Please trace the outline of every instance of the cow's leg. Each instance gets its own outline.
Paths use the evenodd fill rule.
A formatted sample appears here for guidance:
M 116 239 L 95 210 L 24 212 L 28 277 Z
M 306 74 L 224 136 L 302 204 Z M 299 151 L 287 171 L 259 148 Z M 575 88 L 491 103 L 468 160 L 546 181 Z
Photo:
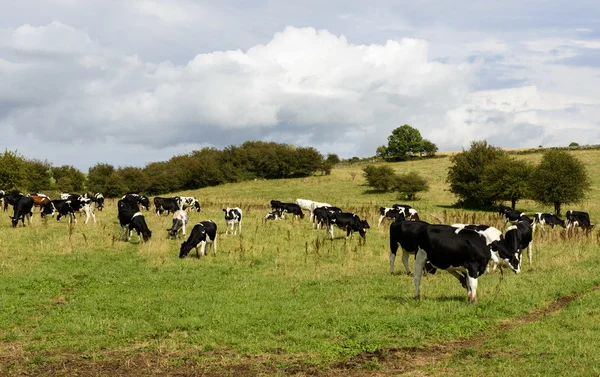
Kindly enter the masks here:
M 415 295 L 415 299 L 420 299 L 420 283 L 424 266 L 427 259 L 427 255 L 425 251 L 419 248 L 416 255 L 415 268 L 414 277 Z
M 468 297 L 469 301 L 473 304 L 477 304 L 477 296 L 476 294 L 478 282 L 477 278 L 471 277 L 469 273 L 467 273 L 467 283 Z
M 381 215 L 378 221 L 378 226 L 380 226 L 382 222 L 385 217 L 386 216 Z
M 242 224 L 240 219 L 238 222 L 238 230 L 240 235 L 241 235 L 242 229 Z
M 97 223 L 96 219 L 95 214 L 92 208 L 90 208 L 90 213 L 92 217 L 95 224 Z
M 182 231 L 184 237 L 186 237 L 186 224 L 184 221 Z
M 390 267 L 390 274 L 393 274 L 394 272 L 394 266 L 396 255 L 395 253 L 391 252 L 390 253 L 389 259 Z
M 406 271 L 407 275 L 410 275 L 411 273 L 409 266 L 409 254 L 407 251 L 403 250 L 402 261 Z
M 201 242 L 201 250 L 200 254 L 203 256 L 206 256 L 206 241 L 202 241 L 204 242 Z
M 528 246 L 527 249 L 528 247 L 528 254 L 529 264 L 531 267 L 532 263 L 532 245 L 533 241 L 531 241 Z
M 140 243 L 144 243 L 143 238 L 142 238 L 140 230 L 136 229 L 136 231 L 138 238 L 138 242 Z
M 455 269 L 451 267 L 452 268 L 447 269 L 446 271 L 455 277 L 459 280 L 463 288 L 464 288 L 468 289 L 467 280 L 464 274 L 460 273 Z
M 217 249 L 217 234 L 215 234 L 215 236 L 212 242 L 213 244 L 213 252 L 215 257 L 216 257 Z
M 226 236 L 228 233 L 229 223 L 230 222 L 226 221 L 226 234 L 225 232 Z

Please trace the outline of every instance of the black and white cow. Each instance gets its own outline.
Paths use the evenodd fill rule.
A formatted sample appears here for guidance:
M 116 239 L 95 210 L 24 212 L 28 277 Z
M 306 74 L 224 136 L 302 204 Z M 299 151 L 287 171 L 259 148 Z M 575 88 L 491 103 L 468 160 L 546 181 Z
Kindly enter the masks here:
M 196 198 L 192 197 L 189 197 L 179 196 L 179 205 L 181 210 L 186 210 L 190 208 L 195 208 L 197 212 L 201 212 L 201 207 L 199 202 Z
M 395 220 L 400 216 L 402 216 L 403 220 L 407 218 L 403 208 L 392 208 L 380 207 L 379 212 L 380 212 L 380 216 L 378 222 L 378 226 L 380 226 L 382 222 L 385 218 L 387 218 L 393 221 L 397 221 Z
M 414 281 L 415 291 L 415 298 L 420 298 L 420 284 L 423 268 L 428 260 L 432 266 L 447 271 L 458 279 L 467 290 L 468 298 L 471 303 L 477 303 L 477 292 L 478 278 L 485 273 L 488 264 L 492 254 L 483 236 L 476 232 L 468 230 L 460 230 L 458 233 L 456 228 L 446 225 L 430 225 L 425 227 L 418 233 L 416 242 L 418 246 L 415 265 Z
M 496 228 L 491 226 L 479 224 L 452 224 L 452 227 L 458 228 L 457 232 L 463 229 L 474 231 L 478 233 L 484 237 L 488 246 L 491 251 L 491 244 L 495 241 L 500 241 L 503 237 L 502 232 Z M 495 271 L 500 261 L 498 253 L 493 250 L 491 256 L 490 263 Z M 488 270 L 489 273 L 489 267 Z
M 565 228 L 565 221 L 561 219 L 557 216 L 553 214 L 547 213 L 536 213 L 534 216 L 532 227 L 535 232 L 536 225 L 540 225 L 543 230 L 545 225 L 549 225 L 553 229 L 558 225 Z
M 70 200 L 72 209 L 77 212 L 81 212 L 85 214 L 86 218 L 84 223 L 87 224 L 91 216 L 93 219 L 94 223 L 96 223 L 95 213 L 94 212 L 91 198 L 85 196 L 81 196 L 76 199 Z M 76 220 L 75 218 L 75 222 L 77 222 Z
M 321 207 L 332 207 L 331 204 L 322 202 L 318 202 L 310 200 L 304 199 L 296 199 L 296 204 L 300 206 L 301 209 L 308 210 L 310 214 L 309 219 L 312 223 L 313 219 L 313 213 L 316 208 Z
M 523 250 L 527 249 L 530 267 L 532 263 L 533 230 L 531 224 L 526 221 L 519 221 L 507 228 L 505 236 L 497 241 L 492 242 L 491 249 L 498 254 L 499 259 L 504 261 L 515 273 L 519 273 L 521 264 Z
M 313 212 L 313 229 L 321 229 L 322 226 L 327 224 L 327 221 L 330 215 L 342 213 L 343 212 L 340 208 L 336 207 L 317 207 Z
M 5 190 L 0 190 L 0 207 L 3 208 L 4 208 L 4 200 L 5 200 L 4 198 L 6 194 Z
M 72 208 L 70 200 L 52 200 L 49 204 L 45 206 L 43 212 L 41 213 L 42 217 L 49 215 L 53 217 L 56 215 L 57 222 L 64 217 L 69 216 L 69 223 L 75 219 L 75 210 Z
M 333 229 L 334 231 L 334 225 L 338 227 L 346 230 L 346 239 L 348 239 L 355 231 L 359 232 L 360 236 L 366 239 L 366 230 L 370 228 L 369 223 L 365 220 L 361 220 L 359 216 L 355 214 L 351 213 L 334 213 L 328 214 L 327 225 L 326 239 L 330 237 L 333 241 L 334 237 Z
M 228 233 L 229 226 L 233 227 L 232 228 L 233 235 L 237 235 L 238 229 L 241 235 L 242 227 L 242 210 L 237 207 L 228 207 L 223 209 L 225 213 L 226 227 L 226 236 Z
M 157 216 L 160 216 L 164 212 L 170 213 L 174 213 L 180 209 L 179 200 L 178 202 L 178 197 L 167 198 L 161 197 L 156 197 L 153 199 L 156 213 Z
M 104 207 L 104 203 L 105 199 L 102 193 L 95 193 L 93 197 L 92 196 L 92 200 L 95 204 L 97 210 L 102 211 Z
M 14 205 L 22 198 L 20 197 L 26 196 L 22 193 L 16 192 L 12 192 L 8 194 L 5 194 L 4 199 L 4 208 L 5 212 L 7 210 L 9 205 L 15 206 Z
M 410 220 L 419 221 L 418 211 L 409 205 L 399 204 L 395 204 L 391 207 L 395 209 L 399 209 L 403 210 L 404 214 L 406 220 Z
M 589 214 L 586 212 L 576 211 L 570 210 L 566 212 L 566 220 L 567 230 L 574 229 L 576 227 L 580 227 L 587 231 L 591 231 L 595 227 L 591 223 Z
M 390 265 L 390 273 L 394 275 L 394 266 L 398 248 L 399 246 L 403 249 L 402 261 L 407 275 L 412 275 L 409 266 L 409 255 L 411 254 L 416 256 L 418 249 L 418 238 L 420 233 L 431 224 L 421 221 L 406 221 L 403 214 L 400 214 L 396 221 L 390 225 L 390 255 L 389 259 Z M 428 273 L 433 274 L 437 271 L 430 263 L 426 263 L 425 268 Z
M 31 218 L 33 215 L 33 199 L 29 197 L 25 196 L 20 196 L 16 201 L 13 206 L 14 212 L 13 216 L 9 216 L 11 219 L 13 228 L 16 228 L 20 219 L 22 222 L 23 226 L 25 226 L 25 217 L 27 217 L 29 225 L 31 222 Z
M 530 223 L 530 225 L 533 221 L 532 219 L 528 217 L 525 213 L 513 210 L 511 208 L 502 206 L 501 205 L 499 213 L 503 215 L 504 221 L 504 225 L 506 228 L 507 223 L 510 222 L 514 224 L 518 221 L 525 221 Z
M 279 207 L 276 209 L 278 210 L 283 214 L 288 213 L 292 215 L 292 219 L 298 217 L 301 219 L 305 218 L 304 217 L 304 213 L 303 213 L 301 208 L 298 204 L 292 203 L 280 203 Z
M 188 239 L 181 244 L 179 257 L 183 258 L 188 255 L 191 250 L 195 249 L 199 259 L 201 253 L 204 257 L 206 254 L 205 247 L 208 242 L 212 242 L 214 256 L 216 256 L 217 248 L 217 225 L 210 220 L 199 223 L 195 225 Z M 199 254 L 198 252 L 198 245 L 201 249 Z
M 135 203 L 140 205 L 143 209 L 148 210 L 149 210 L 150 206 L 150 202 L 148 198 L 146 196 L 132 193 L 131 193 L 124 195 L 120 200 L 135 202 Z
M 270 201 L 271 209 L 273 210 L 277 210 L 280 206 L 282 203 L 281 201 L 277 200 L 272 200 Z
M 172 219 L 173 223 L 172 222 L 172 227 L 167 229 L 170 239 L 179 238 L 179 233 L 182 232 L 183 236 L 186 237 L 186 227 L 189 220 L 189 216 L 185 210 L 177 210 L 174 214 Z
M 276 209 L 273 211 L 269 212 L 264 216 L 263 221 L 265 223 L 270 220 L 278 220 L 282 218 L 282 213 L 278 210 L 280 209 Z
M 82 195 L 77 194 L 67 193 L 61 193 L 60 195 L 60 199 L 63 200 L 72 200 L 77 199 Z
M 137 203 L 129 200 L 124 200 L 122 199 L 118 201 L 118 217 L 121 227 L 121 237 L 123 237 L 123 232 L 126 231 L 126 241 L 129 241 L 133 230 L 135 230 L 138 236 L 140 242 L 147 242 L 151 237 L 152 232 L 148 228 L 143 214 L 139 210 Z

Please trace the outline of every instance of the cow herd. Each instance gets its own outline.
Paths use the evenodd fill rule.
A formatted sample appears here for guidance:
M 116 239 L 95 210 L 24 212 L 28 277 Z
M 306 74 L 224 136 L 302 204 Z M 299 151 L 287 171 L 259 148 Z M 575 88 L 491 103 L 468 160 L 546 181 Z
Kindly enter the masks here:
M 505 231 L 484 224 L 430 224 L 420 220 L 417 210 L 407 205 L 395 204 L 390 207 L 379 207 L 378 227 L 386 219 L 391 220 L 389 231 L 390 243 L 389 270 L 393 275 L 397 249 L 402 248 L 402 260 L 406 274 L 411 274 L 409 266 L 409 255 L 415 255 L 414 275 L 415 297 L 420 298 L 420 284 L 423 271 L 434 274 L 437 269 L 445 270 L 457 278 L 466 290 L 469 301 L 473 303 L 477 302 L 477 279 L 488 270 L 495 270 L 498 266 L 510 268 L 515 273 L 520 273 L 522 255 L 527 251 L 528 263 L 532 265 L 532 242 L 535 229 L 560 226 L 570 231 L 578 227 L 589 233 L 593 227 L 587 212 L 567 211 L 564 221 L 555 215 L 544 213 L 536 213 L 533 218 L 507 207 L 501 207 L 499 214 L 503 217 Z M 91 216 L 96 223 L 94 209 L 101 211 L 104 206 L 104 197 L 100 192 L 93 195 L 62 194 L 58 200 L 52 200 L 44 194 L 6 193 L 0 189 L 0 204 L 6 210 L 9 205 L 13 206 L 12 226 L 16 227 L 20 220 L 25 226 L 25 217 L 30 224 L 35 207 L 39 208 L 42 217 L 51 216 L 58 220 L 67 217 L 69 222 L 76 221 L 76 213 L 86 214 L 85 224 Z M 334 239 L 334 226 L 346 231 L 346 240 L 356 232 L 365 240 L 369 223 L 357 215 L 327 203 L 298 198 L 293 204 L 275 200 L 270 201 L 271 211 L 264 216 L 263 221 L 285 219 L 286 214 L 294 220 L 305 218 L 304 211 L 308 211 L 313 229 L 326 228 L 326 239 Z M 129 241 L 134 231 L 140 242 L 148 242 L 152 234 L 140 209 L 150 210 L 150 201 L 147 196 L 136 194 L 126 194 L 117 202 L 118 218 L 121 228 L 121 237 Z M 200 202 L 194 197 L 173 196 L 169 197 L 155 197 L 153 201 L 156 215 L 172 214 L 172 226 L 166 230 L 170 239 L 185 238 L 190 210 L 201 211 Z M 217 249 L 217 224 L 210 220 L 195 224 L 188 238 L 181 244 L 179 257 L 184 259 L 194 248 L 198 257 L 206 255 L 206 245 L 211 243 L 215 257 Z M 242 208 L 228 207 L 223 209 L 227 235 L 230 230 L 234 236 L 242 231 Z

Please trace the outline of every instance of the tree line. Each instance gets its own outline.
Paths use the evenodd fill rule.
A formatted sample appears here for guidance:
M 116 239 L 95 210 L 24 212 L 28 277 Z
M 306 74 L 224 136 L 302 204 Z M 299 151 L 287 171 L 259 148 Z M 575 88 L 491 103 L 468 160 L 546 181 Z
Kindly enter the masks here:
M 272 179 L 305 177 L 318 173 L 329 174 L 333 165 L 340 160 L 336 155 L 330 155 L 325 159 L 322 154 L 312 147 L 300 147 L 272 142 L 250 141 L 238 146 L 230 146 L 221 150 L 213 148 L 204 148 L 187 154 L 175 156 L 167 161 L 153 162 L 143 167 L 126 166 L 118 167 L 105 163 L 98 163 L 89 169 L 87 176 L 73 166 L 67 165 L 55 167 L 47 161 L 28 159 L 13 151 L 5 151 L 0 157 L 0 188 L 8 191 L 17 190 L 24 192 L 57 191 L 64 192 L 101 192 L 107 197 L 117 197 L 128 192 L 143 193 L 149 195 L 155 195 L 184 190 L 189 190 L 226 183 L 255 179 Z

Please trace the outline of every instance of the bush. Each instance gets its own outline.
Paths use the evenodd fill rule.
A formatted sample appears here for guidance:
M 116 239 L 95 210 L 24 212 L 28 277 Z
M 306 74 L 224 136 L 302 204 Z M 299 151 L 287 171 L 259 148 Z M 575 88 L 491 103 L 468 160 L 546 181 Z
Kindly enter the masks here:
M 482 179 L 482 185 L 487 192 L 486 196 L 495 201 L 502 201 L 506 200 L 511 202 L 512 209 L 515 209 L 516 201 L 529 197 L 529 180 L 533 169 L 532 165 L 524 161 L 512 158 L 507 155 L 503 155 L 485 167 Z
M 396 183 L 396 175 L 394 171 L 391 167 L 387 166 L 383 166 L 377 167 L 373 165 L 368 165 L 363 168 L 364 174 L 365 179 L 367 180 L 367 184 L 376 190 L 384 192 L 389 191 L 393 188 Z
M 412 171 L 406 174 L 396 176 L 396 181 L 394 187 L 394 191 L 396 191 L 400 194 L 399 199 L 415 200 L 417 193 L 421 192 L 425 192 L 429 190 L 429 185 L 426 179 L 420 176 L 417 172 Z
M 571 142 L 569 145 L 569 147 L 579 147 L 580 145 L 576 142 Z
M 533 171 L 529 182 L 533 199 L 545 205 L 553 205 L 556 214 L 560 216 L 562 204 L 577 203 L 584 199 L 591 186 L 588 173 L 583 163 L 578 159 L 566 151 L 558 150 L 549 150 L 544 155 L 539 165 Z

